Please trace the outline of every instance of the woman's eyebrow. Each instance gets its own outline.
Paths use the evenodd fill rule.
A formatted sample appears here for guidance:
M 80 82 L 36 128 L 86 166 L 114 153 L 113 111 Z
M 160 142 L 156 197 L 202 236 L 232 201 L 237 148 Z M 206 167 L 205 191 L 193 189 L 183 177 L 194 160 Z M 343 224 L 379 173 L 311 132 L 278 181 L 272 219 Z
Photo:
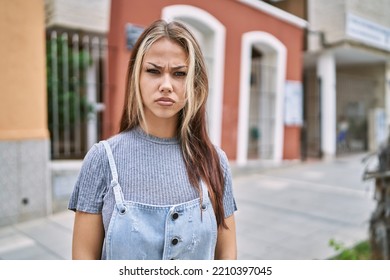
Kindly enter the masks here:
M 177 66 L 171 68 L 174 70 L 177 70 L 183 68 L 187 68 L 187 66 L 185 65 L 181 65 Z
M 187 65 L 177 65 L 179 66 L 175 66 L 171 68 L 173 70 L 177 70 L 183 68 L 187 68 Z M 158 69 L 160 69 L 165 68 L 161 66 L 151 62 L 147 62 L 145 63 L 149 64 Z
M 151 62 L 146 62 L 146 63 L 151 65 L 156 68 L 160 69 L 164 67 L 158 65 Z

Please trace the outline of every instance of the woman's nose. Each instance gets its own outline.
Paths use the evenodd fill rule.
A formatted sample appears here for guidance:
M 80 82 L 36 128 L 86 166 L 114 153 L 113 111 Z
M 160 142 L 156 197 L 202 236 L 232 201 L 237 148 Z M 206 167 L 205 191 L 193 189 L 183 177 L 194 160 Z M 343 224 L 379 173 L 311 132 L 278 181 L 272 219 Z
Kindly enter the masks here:
M 171 93 L 173 89 L 171 79 L 169 75 L 167 74 L 162 76 L 162 80 L 160 86 L 160 92 L 167 93 Z

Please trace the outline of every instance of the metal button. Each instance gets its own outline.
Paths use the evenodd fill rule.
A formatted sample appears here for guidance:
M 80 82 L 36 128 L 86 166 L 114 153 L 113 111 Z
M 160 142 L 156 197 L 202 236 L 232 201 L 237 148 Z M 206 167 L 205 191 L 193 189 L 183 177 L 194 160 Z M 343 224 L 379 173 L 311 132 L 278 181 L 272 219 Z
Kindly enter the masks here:
M 127 208 L 128 207 L 124 206 L 119 210 L 119 214 L 123 215 L 124 214 L 127 212 Z
M 177 238 L 173 238 L 171 242 L 173 245 L 177 245 L 179 241 Z
M 176 212 L 172 214 L 172 219 L 175 220 L 179 217 L 179 214 Z

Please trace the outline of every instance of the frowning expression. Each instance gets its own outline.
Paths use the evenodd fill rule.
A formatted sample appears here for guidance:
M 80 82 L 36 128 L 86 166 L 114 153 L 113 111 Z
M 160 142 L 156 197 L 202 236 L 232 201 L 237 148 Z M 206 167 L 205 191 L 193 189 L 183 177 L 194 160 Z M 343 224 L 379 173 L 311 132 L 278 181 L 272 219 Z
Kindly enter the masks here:
M 140 87 L 141 95 L 144 107 L 144 116 L 147 123 L 163 119 L 170 122 L 177 122 L 179 111 L 185 106 L 185 83 L 187 72 L 187 55 L 181 46 L 174 42 L 166 38 L 161 38 L 151 45 L 145 54 L 143 59 L 140 77 Z

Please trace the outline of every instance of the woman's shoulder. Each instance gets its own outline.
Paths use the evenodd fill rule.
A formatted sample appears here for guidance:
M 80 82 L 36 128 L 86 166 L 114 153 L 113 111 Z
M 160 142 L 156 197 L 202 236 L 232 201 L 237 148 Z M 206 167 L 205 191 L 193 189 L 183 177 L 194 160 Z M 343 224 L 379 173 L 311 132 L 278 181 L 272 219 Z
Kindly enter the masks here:
M 214 147 L 219 157 L 220 163 L 223 168 L 226 169 L 229 167 L 229 161 L 227 156 L 225 152 L 221 147 L 214 145 Z
M 214 145 L 214 149 L 215 149 L 219 157 L 225 160 L 227 160 L 227 156 L 225 152 L 221 147 Z
M 133 130 L 128 130 L 130 131 L 123 131 L 116 134 L 106 139 L 107 142 L 111 145 L 118 144 L 116 143 L 121 143 L 132 138 L 133 138 L 134 132 Z
M 132 133 L 131 131 L 124 131 L 126 132 L 121 132 L 119 133 L 102 140 L 94 144 L 88 152 L 92 154 L 97 156 L 101 156 L 105 154 L 105 148 L 103 142 L 103 141 L 108 143 L 112 151 L 116 150 L 116 146 L 120 146 L 132 141 L 134 137 L 131 137 Z
M 104 141 L 108 142 L 108 143 L 110 147 L 113 151 L 119 146 L 128 145 L 135 141 L 136 141 L 136 137 L 134 137 L 134 131 L 130 130 L 131 131 L 124 131 L 114 135 L 104 140 Z M 103 140 L 95 144 L 100 151 L 104 151 L 104 149 Z
M 105 156 L 106 153 L 105 148 L 103 142 L 104 141 L 108 142 L 112 150 L 115 146 L 119 145 L 124 142 L 124 137 L 123 133 L 119 133 L 104 140 L 102 140 L 92 145 L 92 146 L 88 151 L 84 159 L 84 161 L 98 161 L 102 160 Z

